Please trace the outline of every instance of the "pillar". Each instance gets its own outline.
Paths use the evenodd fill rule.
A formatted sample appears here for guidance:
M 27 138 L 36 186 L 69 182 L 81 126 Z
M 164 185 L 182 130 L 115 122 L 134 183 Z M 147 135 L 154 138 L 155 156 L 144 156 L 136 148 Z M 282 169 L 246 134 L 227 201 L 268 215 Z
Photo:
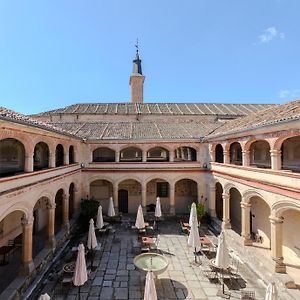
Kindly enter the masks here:
M 197 203 L 202 203 L 204 204 L 203 194 L 202 187 L 198 181 L 197 184 Z
M 230 164 L 230 152 L 228 150 L 224 150 L 223 152 L 223 156 L 224 164 Z
M 281 150 L 270 150 L 271 162 L 271 169 L 274 170 L 281 170 L 281 166 L 282 162 L 281 157 Z
M 210 148 L 209 153 L 210 157 L 210 161 L 213 162 L 217 161 L 216 160 L 215 157 L 216 159 L 216 153 L 215 148 L 211 147 Z
M 223 204 L 223 216 L 222 229 L 229 229 L 231 228 L 230 217 L 230 195 L 228 194 L 224 193 L 222 194 Z
M 118 198 L 118 183 L 114 183 L 113 186 L 113 196 L 114 206 L 115 212 L 117 215 L 119 211 L 118 208 L 118 203 L 119 205 Z
M 142 152 L 142 162 L 147 162 L 147 152 L 148 151 L 144 150 Z
M 69 195 L 67 194 L 63 194 L 63 226 L 66 232 L 69 232 L 70 225 L 69 222 Z
M 250 166 L 250 150 L 243 150 L 242 153 L 242 165 L 246 167 Z
M 172 149 L 169 153 L 169 160 L 170 162 L 174 162 L 174 152 Z
M 175 215 L 176 214 L 175 207 L 175 185 L 172 183 L 169 184 L 170 200 L 170 208 L 169 212 L 171 215 Z
M 26 153 L 25 158 L 25 172 L 33 172 L 33 152 L 30 151 L 29 153 Z
M 241 234 L 244 239 L 244 244 L 245 246 L 249 246 L 252 245 L 251 235 L 250 222 L 250 214 L 251 204 L 249 203 L 241 202 L 242 218 L 242 230 Z
M 209 213 L 211 217 L 216 217 L 216 189 L 215 184 L 211 185 L 210 184 L 209 191 L 209 205 L 208 203 L 209 209 Z
M 141 203 L 142 205 L 143 213 L 146 213 L 147 197 L 147 185 L 146 183 L 142 183 L 141 188 L 142 186 L 142 203 Z
M 47 243 L 48 245 L 51 249 L 55 249 L 56 244 L 55 231 L 55 210 L 56 204 L 52 202 L 51 202 L 47 204 L 48 220 L 47 231 L 48 235 L 48 239 Z
M 32 257 L 32 242 L 33 222 L 33 217 L 23 217 L 21 221 L 22 227 L 22 263 L 21 267 L 20 272 L 23 275 L 28 275 L 32 273 L 35 269 L 35 268 Z
M 74 193 L 74 214 L 77 215 L 80 213 L 81 205 L 81 193 L 78 188 L 75 188 Z
M 56 155 L 55 151 L 50 151 L 49 154 L 49 168 L 55 168 L 56 166 Z
M 68 165 L 69 163 L 69 153 L 68 149 L 64 149 L 64 165 Z
M 275 272 L 280 273 L 286 273 L 286 267 L 284 263 L 283 262 L 283 253 L 282 249 L 283 237 L 283 219 L 278 217 L 272 216 L 270 216 L 271 230 L 271 250 L 272 258 L 275 262 Z
M 117 150 L 115 152 L 115 162 L 117 162 L 117 164 L 120 160 L 120 152 L 121 151 Z

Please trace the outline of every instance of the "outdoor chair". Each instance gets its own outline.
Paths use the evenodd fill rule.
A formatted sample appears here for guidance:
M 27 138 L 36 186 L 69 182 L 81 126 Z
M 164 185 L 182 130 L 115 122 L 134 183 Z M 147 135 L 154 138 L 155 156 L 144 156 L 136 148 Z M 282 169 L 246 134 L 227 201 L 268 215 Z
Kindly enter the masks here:
M 159 241 L 160 243 L 159 237 L 155 238 L 153 238 L 154 242 L 155 243 L 149 246 L 150 247 L 150 251 L 158 251 Z
M 246 300 L 255 300 L 255 291 L 241 291 L 241 299 Z

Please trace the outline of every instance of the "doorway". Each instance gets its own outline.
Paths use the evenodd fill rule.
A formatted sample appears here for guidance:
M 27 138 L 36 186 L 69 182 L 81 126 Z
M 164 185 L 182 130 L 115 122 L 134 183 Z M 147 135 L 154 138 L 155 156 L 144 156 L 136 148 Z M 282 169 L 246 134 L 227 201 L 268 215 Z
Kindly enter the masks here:
M 123 189 L 120 189 L 118 192 L 118 202 L 119 212 L 126 213 L 128 213 L 128 191 Z

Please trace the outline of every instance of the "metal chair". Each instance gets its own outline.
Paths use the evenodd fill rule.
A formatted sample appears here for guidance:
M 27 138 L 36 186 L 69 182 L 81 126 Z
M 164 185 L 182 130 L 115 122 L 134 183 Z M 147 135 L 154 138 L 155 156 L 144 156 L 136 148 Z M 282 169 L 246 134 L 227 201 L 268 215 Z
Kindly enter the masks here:
M 246 300 L 255 300 L 255 291 L 241 291 L 241 299 Z

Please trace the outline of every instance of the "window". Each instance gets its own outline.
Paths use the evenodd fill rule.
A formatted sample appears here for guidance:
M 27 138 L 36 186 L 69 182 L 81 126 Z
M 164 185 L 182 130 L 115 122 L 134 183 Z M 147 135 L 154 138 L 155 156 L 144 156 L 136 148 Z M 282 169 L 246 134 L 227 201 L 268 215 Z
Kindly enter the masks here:
M 157 197 L 168 197 L 168 183 L 166 182 L 157 182 Z

